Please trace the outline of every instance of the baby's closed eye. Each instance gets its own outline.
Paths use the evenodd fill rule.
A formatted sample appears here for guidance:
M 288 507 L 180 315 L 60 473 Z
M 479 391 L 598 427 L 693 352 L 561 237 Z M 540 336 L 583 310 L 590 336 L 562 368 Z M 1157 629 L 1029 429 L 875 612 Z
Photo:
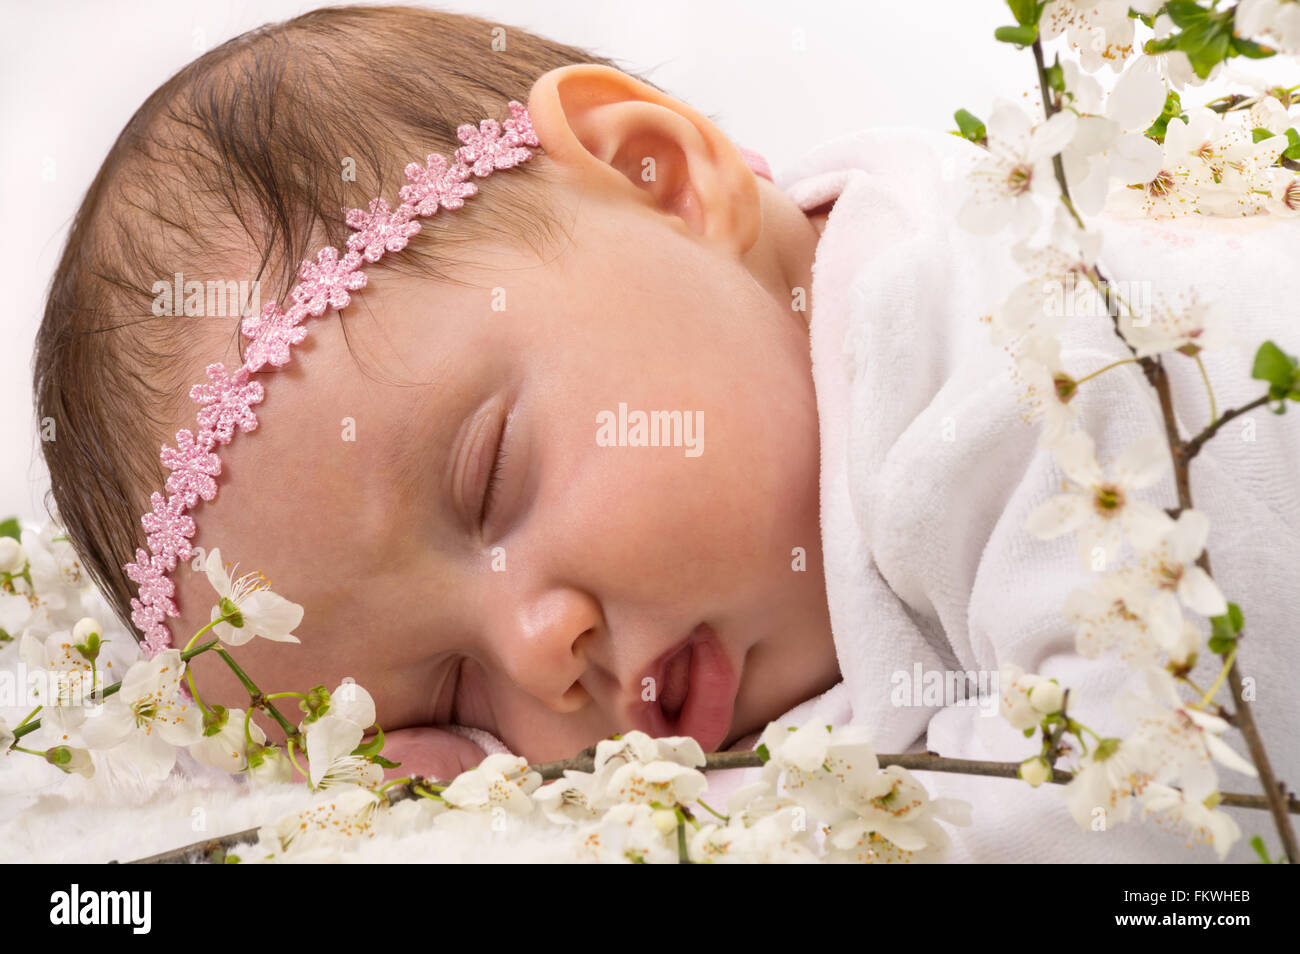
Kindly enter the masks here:
M 402 763 L 399 767 L 385 770 L 385 779 L 400 778 L 416 775 L 438 780 L 450 780 L 462 772 L 475 767 L 487 756 L 483 749 L 468 739 L 447 730 L 429 727 L 415 727 L 385 733 L 385 743 L 382 755 L 390 761 Z

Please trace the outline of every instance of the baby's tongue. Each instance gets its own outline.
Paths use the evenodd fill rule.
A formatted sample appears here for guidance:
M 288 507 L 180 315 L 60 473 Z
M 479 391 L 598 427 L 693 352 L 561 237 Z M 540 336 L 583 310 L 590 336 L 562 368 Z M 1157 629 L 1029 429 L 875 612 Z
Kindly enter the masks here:
M 688 646 L 670 660 L 665 672 L 665 685 L 660 696 L 661 709 L 669 719 L 675 719 L 683 706 L 689 690 L 690 668 L 693 651 L 693 646 Z

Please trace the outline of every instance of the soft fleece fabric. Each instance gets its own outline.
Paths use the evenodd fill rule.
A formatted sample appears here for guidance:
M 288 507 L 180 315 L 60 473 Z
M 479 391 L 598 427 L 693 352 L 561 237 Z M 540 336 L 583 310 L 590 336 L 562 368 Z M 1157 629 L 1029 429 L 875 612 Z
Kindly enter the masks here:
M 1024 530 L 1029 513 L 1061 488 L 1062 474 L 1037 441 L 1039 428 L 1023 423 L 1007 355 L 991 343 L 983 316 L 1023 277 L 1009 257 L 1010 237 L 971 236 L 953 222 L 966 194 L 966 173 L 982 152 L 956 137 L 923 131 L 870 130 L 827 143 L 775 178 L 805 212 L 836 199 L 815 256 L 810 342 L 821 435 L 821 517 L 829 607 L 844 682 L 785 717 L 796 722 L 815 714 L 871 726 L 879 752 L 928 749 L 955 758 L 1018 760 L 1034 753 L 1033 742 L 977 706 L 896 706 L 891 700 L 897 672 L 961 669 L 994 672 L 1009 661 L 1072 688 L 1071 714 L 1100 732 L 1122 734 L 1126 727 L 1110 709 L 1129 672 L 1115 655 L 1091 661 L 1079 655 L 1061 607 L 1069 591 L 1087 581 L 1072 534 L 1044 543 Z M 1300 612 L 1300 412 L 1279 417 L 1262 409 L 1227 425 L 1192 464 L 1193 501 L 1213 522 L 1208 545 L 1218 583 L 1247 616 L 1239 663 L 1257 691 L 1254 711 L 1278 776 L 1294 785 L 1300 778 L 1297 622 Z M 1222 410 L 1259 396 L 1264 385 L 1248 378 L 1255 345 L 1269 338 L 1291 354 L 1300 351 L 1300 219 L 1126 221 L 1102 217 L 1103 261 L 1113 281 L 1153 281 L 1156 293 L 1192 286 L 1230 306 L 1243 347 L 1203 355 Z M 1033 790 L 1020 781 L 924 773 L 932 794 L 965 798 L 974 806 L 974 825 L 955 832 L 954 861 L 1039 862 L 1167 862 L 1216 860 L 1212 850 L 1166 834 L 1149 822 L 1098 832 L 1078 830 L 1054 786 Z M 1141 434 L 1162 433 L 1158 403 L 1136 366 L 1125 365 L 1084 386 L 1077 400 L 1103 464 Z M 1077 318 L 1063 339 L 1063 365 L 1080 375 L 1128 355 L 1106 318 Z M 1195 362 L 1175 354 L 1169 360 L 1182 433 L 1198 432 L 1210 418 Z M 1257 831 L 1276 847 L 1267 812 L 1232 810 L 1245 835 L 1228 860 L 1253 859 L 1246 841 Z M 1258 781 L 1222 770 L 1223 791 L 1259 792 Z M 1145 493 L 1160 506 L 1177 500 L 1171 477 Z M 1213 656 L 1193 676 L 1204 687 L 1213 679 Z M 1246 755 L 1239 733 L 1229 732 L 1230 744 Z

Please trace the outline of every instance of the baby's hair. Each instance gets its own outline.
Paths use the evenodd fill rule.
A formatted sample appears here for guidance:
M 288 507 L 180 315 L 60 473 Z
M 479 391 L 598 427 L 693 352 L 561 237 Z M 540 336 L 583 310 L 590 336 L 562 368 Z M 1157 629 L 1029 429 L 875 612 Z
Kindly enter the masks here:
M 518 29 L 434 9 L 395 7 L 330 7 L 248 32 L 199 57 L 161 86 L 136 112 L 112 146 L 77 212 L 52 282 L 35 346 L 34 397 L 38 420 L 54 419 L 55 439 L 41 442 L 52 484 L 45 506 L 58 516 L 81 560 L 129 631 L 131 586 L 122 567 L 145 541 L 138 517 L 167 475 L 157 452 L 192 410 L 188 396 L 196 323 L 154 313 L 155 283 L 182 272 L 185 281 L 257 280 L 263 301 L 282 300 L 295 281 L 298 263 L 323 244 L 343 247 L 349 232 L 343 213 L 381 194 L 395 199 L 407 163 L 431 153 L 452 154 L 459 145 L 457 126 L 500 113 L 507 100 L 526 102 L 534 80 L 554 68 L 587 62 L 618 68 L 614 62 Z M 375 265 L 453 282 L 453 269 L 476 242 L 545 246 L 560 228 L 547 202 L 548 170 L 543 153 L 493 184 L 453 216 L 432 216 L 404 252 Z M 236 321 L 230 333 L 243 344 Z

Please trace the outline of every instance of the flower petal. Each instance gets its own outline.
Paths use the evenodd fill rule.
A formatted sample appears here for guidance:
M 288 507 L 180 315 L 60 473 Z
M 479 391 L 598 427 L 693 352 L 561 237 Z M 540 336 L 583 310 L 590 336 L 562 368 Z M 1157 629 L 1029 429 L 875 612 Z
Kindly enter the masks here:
M 1138 488 L 1148 487 L 1157 482 L 1170 467 L 1171 461 L 1168 447 L 1163 439 L 1153 436 L 1137 439 L 1123 451 L 1116 462 L 1116 478 L 1127 487 Z
M 1109 116 L 1117 122 L 1121 128 L 1127 131 L 1144 131 L 1160 116 L 1166 100 L 1167 91 L 1158 71 L 1150 69 L 1137 60 L 1118 79 L 1107 103 Z
M 1228 610 L 1226 601 L 1220 589 L 1210 576 L 1197 566 L 1186 567 L 1178 588 L 1178 594 L 1186 606 L 1194 611 L 1208 617 L 1224 615 Z
M 219 596 L 223 598 L 229 597 L 232 588 L 230 576 L 224 569 L 219 548 L 214 548 L 209 554 L 205 564 L 205 572 L 209 581 Z
M 1055 496 L 1037 507 L 1030 515 L 1026 524 L 1027 531 L 1041 539 L 1049 540 L 1079 528 L 1089 516 L 1088 501 L 1080 494 L 1063 494 Z

